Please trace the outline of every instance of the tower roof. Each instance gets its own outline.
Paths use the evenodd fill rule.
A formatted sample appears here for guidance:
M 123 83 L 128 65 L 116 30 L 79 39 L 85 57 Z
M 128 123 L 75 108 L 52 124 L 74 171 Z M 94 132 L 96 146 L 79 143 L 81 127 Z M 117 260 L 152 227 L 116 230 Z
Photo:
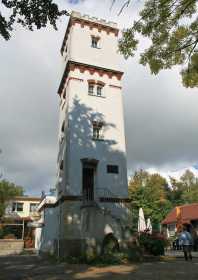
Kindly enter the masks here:
M 119 32 L 119 30 L 117 26 L 117 23 L 109 21 L 108 21 L 87 15 L 82 15 L 80 12 L 72 11 L 67 27 L 62 45 L 61 49 L 61 53 L 63 53 L 64 49 L 67 39 L 71 26 L 77 23 L 81 24 L 82 27 L 87 26 L 89 26 L 90 29 L 95 28 L 97 28 L 100 33 L 103 30 L 107 32 L 107 34 L 112 33 L 114 33 L 116 37 L 117 36 Z

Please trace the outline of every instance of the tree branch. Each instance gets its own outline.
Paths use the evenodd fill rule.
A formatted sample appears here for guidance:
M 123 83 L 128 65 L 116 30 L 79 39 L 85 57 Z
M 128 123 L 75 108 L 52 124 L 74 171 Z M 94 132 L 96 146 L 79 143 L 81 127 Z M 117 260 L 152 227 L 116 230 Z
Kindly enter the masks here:
M 179 48 L 172 51 L 173 52 L 180 51 L 194 44 L 195 44 L 195 48 L 198 42 L 198 37 L 196 40 L 192 42 L 182 46 Z

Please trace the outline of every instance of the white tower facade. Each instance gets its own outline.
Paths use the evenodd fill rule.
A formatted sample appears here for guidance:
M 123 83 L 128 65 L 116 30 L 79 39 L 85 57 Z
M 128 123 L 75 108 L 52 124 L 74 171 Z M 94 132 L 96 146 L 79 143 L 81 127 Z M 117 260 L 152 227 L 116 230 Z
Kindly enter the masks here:
M 60 97 L 59 153 L 57 161 L 58 165 L 57 180 L 57 197 L 60 210 L 60 229 L 58 247 L 64 252 L 78 252 L 90 237 L 100 243 L 106 234 L 115 232 L 114 227 L 120 227 L 116 223 L 122 219 L 122 214 L 126 213 L 122 204 L 127 201 L 128 194 L 125 140 L 122 95 L 122 80 L 123 72 L 119 70 L 119 62 L 120 58 L 118 52 L 117 37 L 119 31 L 115 23 L 99 20 L 76 12 L 72 12 L 65 35 L 61 51 L 63 59 L 63 74 L 58 93 Z

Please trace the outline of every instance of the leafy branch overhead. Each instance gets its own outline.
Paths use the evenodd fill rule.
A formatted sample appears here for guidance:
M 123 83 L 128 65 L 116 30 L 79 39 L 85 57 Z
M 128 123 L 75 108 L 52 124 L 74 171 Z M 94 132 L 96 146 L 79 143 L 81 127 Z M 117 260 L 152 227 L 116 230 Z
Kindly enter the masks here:
M 49 22 L 57 30 L 56 23 L 59 18 L 64 15 L 70 15 L 66 10 L 59 10 L 58 5 L 51 0 L 2 0 L 2 8 L 0 12 L 0 34 L 5 38 L 3 39 L 9 40 L 11 36 L 11 31 L 13 30 L 13 26 L 15 22 L 27 28 L 32 31 L 35 28 L 39 29 L 46 26 Z M 3 16 L 2 11 L 5 11 Z
M 198 87 L 198 18 L 197 14 L 198 8 L 198 0 L 148 0 L 144 2 L 144 6 L 140 13 L 140 18 L 136 21 L 134 21 L 131 27 L 125 30 L 119 44 L 120 52 L 127 58 L 134 55 L 138 45 L 137 35 L 139 34 L 150 39 L 150 47 L 141 54 L 140 63 L 150 67 L 151 73 L 156 74 L 163 69 L 168 69 L 176 65 L 182 65 L 182 69 L 181 73 L 184 86 L 189 87 Z M 39 29 L 46 26 L 49 23 L 56 29 L 57 20 L 62 16 L 70 14 L 65 10 L 59 10 L 58 5 L 51 0 L 2 0 L 1 3 L 2 8 L 0 12 L 0 33 L 6 40 L 10 39 L 11 33 L 15 22 L 31 30 L 35 28 Z M 131 0 L 123 0 L 123 4 L 118 14 L 122 14 L 123 10 L 129 7 Z M 117 1 L 112 0 L 112 6 Z
M 140 61 L 141 64 L 150 66 L 151 73 L 156 74 L 163 69 L 168 69 L 175 65 L 182 65 L 183 68 L 181 73 L 184 86 L 189 87 L 198 87 L 198 18 L 197 14 L 198 8 L 198 0 L 146 0 L 143 9 L 141 10 L 139 19 L 133 22 L 132 26 L 124 31 L 121 39 L 119 42 L 119 48 L 121 53 L 127 58 L 134 55 L 138 45 L 137 35 L 138 33 L 149 39 L 151 43 L 149 48 L 144 50 L 141 54 Z M 125 2 L 128 6 L 129 1 Z

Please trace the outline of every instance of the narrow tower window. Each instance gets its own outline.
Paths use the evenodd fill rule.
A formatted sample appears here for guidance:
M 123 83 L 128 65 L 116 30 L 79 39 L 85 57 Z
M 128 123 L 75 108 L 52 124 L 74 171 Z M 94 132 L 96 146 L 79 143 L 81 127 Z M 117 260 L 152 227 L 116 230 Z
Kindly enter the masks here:
M 63 170 L 64 165 L 64 161 L 62 159 L 60 165 L 60 170 Z
M 92 36 L 91 39 L 91 46 L 94 48 L 98 48 L 99 37 Z
M 63 133 L 65 129 L 65 121 L 63 121 L 61 128 L 61 132 Z
M 66 95 L 66 88 L 63 93 L 63 99 L 65 99 Z

